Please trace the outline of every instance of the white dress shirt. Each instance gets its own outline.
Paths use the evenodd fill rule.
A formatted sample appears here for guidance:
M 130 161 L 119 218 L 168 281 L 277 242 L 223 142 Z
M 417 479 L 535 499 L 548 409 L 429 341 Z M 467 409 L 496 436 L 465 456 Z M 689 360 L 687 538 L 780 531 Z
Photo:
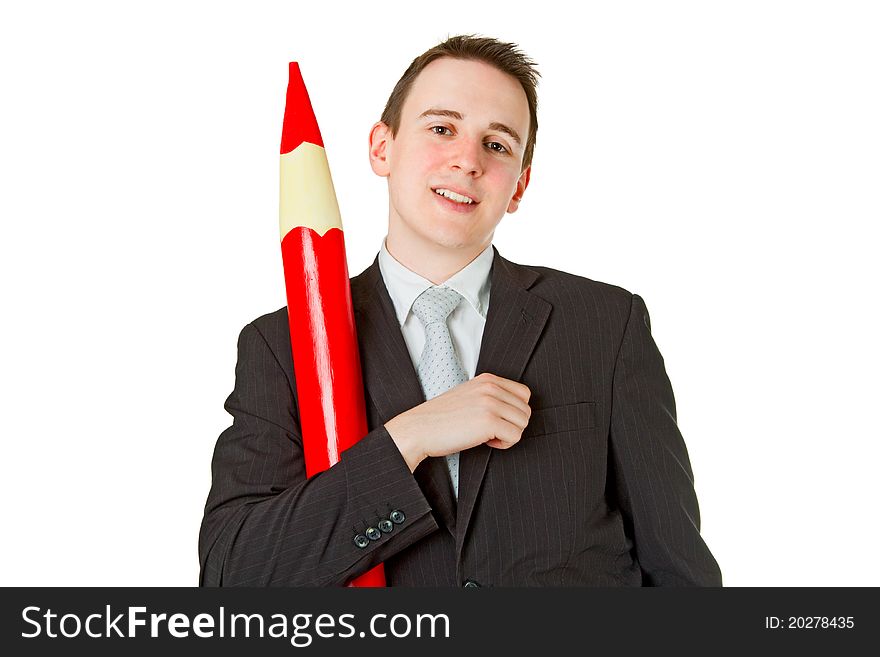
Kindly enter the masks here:
M 456 353 L 460 363 L 469 379 L 474 377 L 478 359 L 490 296 L 490 273 L 494 254 L 491 244 L 462 269 L 440 284 L 458 291 L 464 299 L 448 318 L 447 323 Z M 393 304 L 402 333 L 415 369 L 417 369 L 426 338 L 425 330 L 420 321 L 411 311 L 413 303 L 419 295 L 434 284 L 401 264 L 388 252 L 383 239 L 378 258 L 380 271 Z

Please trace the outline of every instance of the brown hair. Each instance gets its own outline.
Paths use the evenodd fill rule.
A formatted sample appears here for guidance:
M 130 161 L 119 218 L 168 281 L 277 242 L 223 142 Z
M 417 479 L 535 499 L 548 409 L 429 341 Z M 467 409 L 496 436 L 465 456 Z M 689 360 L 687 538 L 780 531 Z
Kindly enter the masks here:
M 530 116 L 529 132 L 524 151 L 522 166 L 522 172 L 531 164 L 536 140 L 537 126 L 537 79 L 541 74 L 533 67 L 537 65 L 520 51 L 516 44 L 504 43 L 492 38 L 469 35 L 459 35 L 452 37 L 423 53 L 414 60 L 397 83 L 388 100 L 381 119 L 390 129 L 392 137 L 396 136 L 400 126 L 402 108 L 412 85 L 417 77 L 428 64 L 435 60 L 443 57 L 484 62 L 511 76 L 520 82 L 527 98 Z

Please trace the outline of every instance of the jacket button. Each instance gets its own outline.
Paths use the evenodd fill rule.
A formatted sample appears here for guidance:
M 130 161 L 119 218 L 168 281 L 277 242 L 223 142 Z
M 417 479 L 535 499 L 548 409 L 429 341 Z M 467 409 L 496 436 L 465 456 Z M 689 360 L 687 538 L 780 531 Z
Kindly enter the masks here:
M 393 530 L 394 526 L 392 521 L 388 519 L 382 519 L 378 524 L 378 528 L 384 533 L 389 533 Z
M 381 532 L 377 528 L 373 527 L 368 527 L 365 533 L 367 538 L 374 541 L 378 540 L 381 536 Z
M 354 541 L 355 545 L 359 548 L 365 548 L 369 543 L 367 537 L 362 534 L 355 535 Z
M 463 587 L 466 588 L 480 587 L 481 586 L 478 582 L 469 579 L 464 581 Z
M 389 517 L 394 524 L 402 524 L 405 520 L 405 516 L 403 512 L 399 510 L 395 510 L 391 512 Z

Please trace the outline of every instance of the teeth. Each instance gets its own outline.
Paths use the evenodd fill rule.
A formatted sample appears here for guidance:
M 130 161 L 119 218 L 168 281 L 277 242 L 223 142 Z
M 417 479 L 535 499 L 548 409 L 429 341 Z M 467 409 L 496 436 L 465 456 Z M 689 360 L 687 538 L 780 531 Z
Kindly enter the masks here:
M 440 188 L 434 191 L 438 194 L 456 202 L 461 203 L 470 204 L 474 201 L 468 197 L 461 195 L 449 190 Z

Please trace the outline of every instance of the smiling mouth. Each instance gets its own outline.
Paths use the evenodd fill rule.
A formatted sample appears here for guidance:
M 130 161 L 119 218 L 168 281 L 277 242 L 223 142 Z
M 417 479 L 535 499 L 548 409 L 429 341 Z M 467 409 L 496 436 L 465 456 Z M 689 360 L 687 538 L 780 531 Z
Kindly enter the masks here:
M 466 195 L 460 194 L 447 188 L 439 187 L 432 190 L 435 194 L 453 202 L 463 205 L 475 205 L 479 202 Z

